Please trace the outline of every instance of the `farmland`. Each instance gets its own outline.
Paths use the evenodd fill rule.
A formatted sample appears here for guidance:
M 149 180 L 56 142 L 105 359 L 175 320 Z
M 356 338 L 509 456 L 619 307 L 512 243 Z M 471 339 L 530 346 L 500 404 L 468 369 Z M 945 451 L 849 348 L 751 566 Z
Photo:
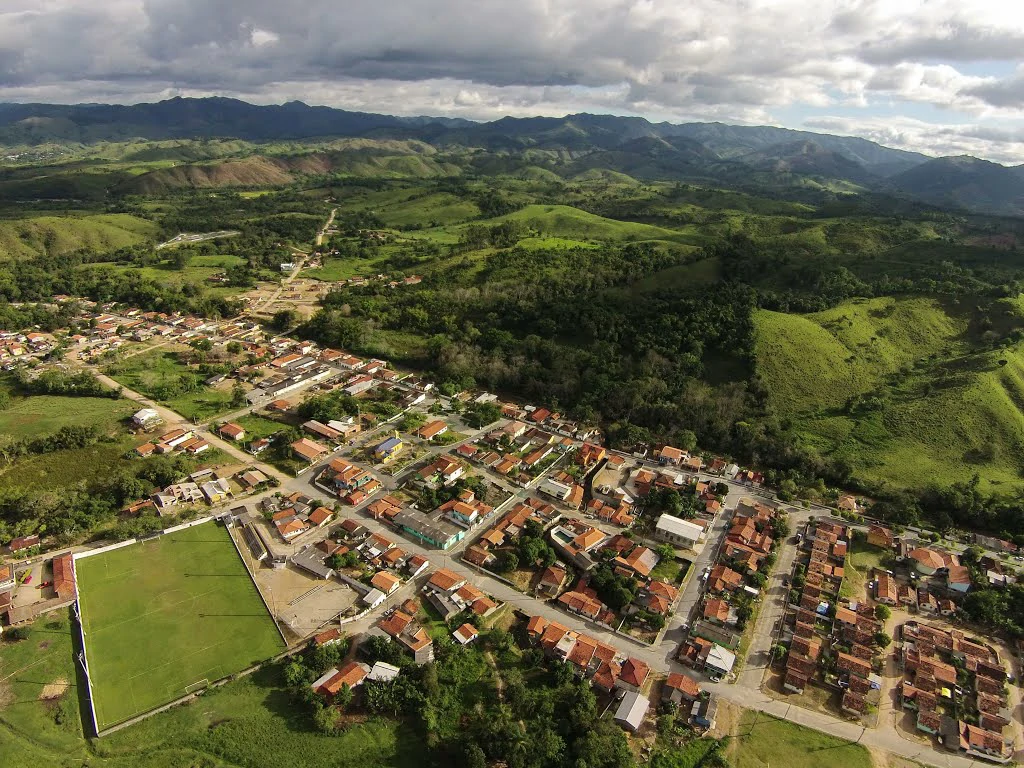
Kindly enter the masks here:
M 214 523 L 208 523 L 78 561 L 77 565 L 81 608 L 98 728 L 105 728 L 185 694 L 189 686 L 204 680 L 212 682 L 278 653 L 284 645 L 225 529 Z

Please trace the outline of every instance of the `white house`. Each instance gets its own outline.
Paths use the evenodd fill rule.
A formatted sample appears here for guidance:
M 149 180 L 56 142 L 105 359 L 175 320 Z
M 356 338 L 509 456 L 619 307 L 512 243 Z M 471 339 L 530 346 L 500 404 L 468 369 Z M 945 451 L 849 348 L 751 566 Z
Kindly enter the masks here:
M 657 537 L 667 542 L 692 548 L 698 543 L 704 539 L 705 533 L 704 528 L 689 521 L 667 514 L 662 514 L 656 524 L 656 533 Z
M 650 705 L 650 701 L 639 693 L 631 691 L 624 696 L 615 713 L 614 720 L 619 726 L 632 732 L 636 733 L 641 727 Z

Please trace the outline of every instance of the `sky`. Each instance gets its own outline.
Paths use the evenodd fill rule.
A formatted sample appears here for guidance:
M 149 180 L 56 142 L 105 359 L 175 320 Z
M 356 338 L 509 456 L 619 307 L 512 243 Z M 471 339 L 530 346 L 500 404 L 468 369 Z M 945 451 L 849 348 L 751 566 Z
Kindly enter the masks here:
M 504 116 L 561 115 L 582 112 L 634 115 L 675 122 L 704 121 L 771 125 L 870 138 L 886 145 L 937 155 L 970 154 L 1006 164 L 1024 164 L 1024 2 L 1017 0 L 339 0 L 0 0 L 0 101 L 66 103 L 136 103 L 178 96 L 230 96 L 261 104 L 291 101 L 402 115 L 445 115 L 486 121 Z

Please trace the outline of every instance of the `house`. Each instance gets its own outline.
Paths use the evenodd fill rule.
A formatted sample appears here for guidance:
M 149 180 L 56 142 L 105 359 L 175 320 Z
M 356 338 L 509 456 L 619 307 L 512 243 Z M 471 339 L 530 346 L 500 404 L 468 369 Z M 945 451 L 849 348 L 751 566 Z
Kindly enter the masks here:
M 289 412 L 292 404 L 288 401 L 283 399 L 277 399 L 267 404 L 267 410 L 283 413 Z
M 700 696 L 701 690 L 698 682 L 691 677 L 681 673 L 671 673 L 662 687 L 661 696 L 662 700 L 671 702 L 678 705 L 684 701 L 691 702 L 697 700 Z
M 717 697 L 710 695 L 707 697 L 693 702 L 691 709 L 691 715 L 690 722 L 692 726 L 705 729 L 711 729 L 715 727 L 717 710 Z
M 650 668 L 646 663 L 630 656 L 622 665 L 620 674 L 617 686 L 628 691 L 634 691 L 638 692 L 644 685 L 650 675 Z
M 235 441 L 240 441 L 244 440 L 246 434 L 245 429 L 236 423 L 230 422 L 221 426 L 218 431 L 222 437 Z
M 670 446 L 666 445 L 658 452 L 657 457 L 660 463 L 664 465 L 668 465 L 679 466 L 687 457 L 686 451 Z
M 164 422 L 157 411 L 151 408 L 145 408 L 136 412 L 132 417 L 132 422 L 137 426 L 146 429 L 156 426 Z
M 962 565 L 953 565 L 948 567 L 946 578 L 946 585 L 949 590 L 962 594 L 966 593 L 970 589 L 971 585 L 970 573 L 967 567 Z
M 607 453 L 604 447 L 587 442 L 584 442 L 576 454 L 576 462 L 586 469 L 600 462 L 606 457 Z
M 718 625 L 724 625 L 729 621 L 730 615 L 730 605 L 724 600 L 715 598 L 707 601 L 704 606 L 703 613 L 704 619 Z
M 249 443 L 248 452 L 253 455 L 258 455 L 271 446 L 271 440 L 264 438 L 259 438 Z
M 389 595 L 400 587 L 401 581 L 394 575 L 385 571 L 379 571 L 372 577 L 370 582 L 373 587 L 379 590 L 385 595 Z
M 326 673 L 311 684 L 314 691 L 332 699 L 345 686 L 352 690 L 362 684 L 369 672 L 369 667 L 363 663 L 352 661 L 339 668 L 330 668 Z
M 540 577 L 538 584 L 538 589 L 548 594 L 553 596 L 557 594 L 566 577 L 566 572 L 564 568 L 554 566 L 550 566 L 544 570 Z
M 851 495 L 847 494 L 840 497 L 837 504 L 838 509 L 842 511 L 855 512 L 858 510 L 858 504 L 856 498 Z
M 447 593 L 455 591 L 466 584 L 466 580 L 462 577 L 454 572 L 447 569 L 439 569 L 433 573 L 427 583 L 428 586 L 436 590 Z
M 628 692 L 621 701 L 614 715 L 614 721 L 621 727 L 634 733 L 638 732 L 642 725 L 648 711 L 650 704 L 649 700 L 637 692 Z
M 871 525 L 868 531 L 867 542 L 871 545 L 883 548 L 888 550 L 893 548 L 895 540 L 894 535 L 890 529 L 877 525 Z
M 374 458 L 383 463 L 387 463 L 396 457 L 404 449 L 404 442 L 396 435 L 386 439 L 375 447 L 374 452 Z
M 662 514 L 657 521 L 655 534 L 658 538 L 673 544 L 693 548 L 706 537 L 704 528 L 689 521 L 667 514 Z
M 4 593 L 14 589 L 16 585 L 16 581 L 14 569 L 11 564 L 0 565 L 0 593 Z
M 290 444 L 291 450 L 296 457 L 310 464 L 315 463 L 331 453 L 328 448 L 314 441 L 307 438 L 302 438 Z
M 714 594 L 730 593 L 742 587 L 743 581 L 742 575 L 723 564 L 715 564 L 712 568 L 709 575 L 706 586 L 708 591 Z
M 895 606 L 898 600 L 897 585 L 895 580 L 888 572 L 881 572 L 878 576 L 876 582 L 876 600 L 880 603 L 891 606 Z
M 918 572 L 925 576 L 942 575 L 947 572 L 950 566 L 959 565 L 958 559 L 953 555 L 943 550 L 919 547 L 912 550 L 908 553 L 908 557 L 913 561 L 913 565 Z
M 417 430 L 416 435 L 422 439 L 429 440 L 448 431 L 448 424 L 442 420 L 434 420 L 424 425 Z
M 444 550 L 452 546 L 463 539 L 466 534 L 466 529 L 445 520 L 433 518 L 420 511 L 412 509 L 403 509 L 394 518 L 394 524 L 402 529 L 404 533 L 433 547 Z
M 465 623 L 453 632 L 454 639 L 462 645 L 466 645 L 475 640 L 479 635 L 479 631 L 471 624 Z
M 302 429 L 315 437 L 334 442 L 339 442 L 345 437 L 341 432 L 315 420 L 309 420 L 302 424 Z
M 429 560 L 422 556 L 417 554 L 412 556 L 406 561 L 405 566 L 406 570 L 409 574 L 409 578 L 413 578 L 418 575 L 429 566 Z

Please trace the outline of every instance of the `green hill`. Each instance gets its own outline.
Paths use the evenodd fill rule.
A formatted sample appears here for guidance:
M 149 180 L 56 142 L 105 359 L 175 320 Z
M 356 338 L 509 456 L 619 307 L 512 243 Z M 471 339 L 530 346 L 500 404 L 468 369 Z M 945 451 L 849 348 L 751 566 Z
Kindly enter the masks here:
M 935 300 L 882 298 L 849 302 L 831 310 L 803 316 L 760 311 L 755 315 L 757 371 L 769 394 L 769 403 L 777 413 L 792 420 L 807 442 L 823 454 L 847 459 L 862 479 L 908 487 L 967 479 L 976 472 L 991 485 L 1021 484 L 1024 459 L 1024 349 L 978 350 L 970 343 L 968 319 L 946 311 Z
M 660 240 L 676 242 L 687 242 L 688 238 L 671 229 L 638 223 L 620 221 L 599 216 L 570 206 L 560 205 L 530 205 L 513 213 L 491 219 L 481 223 L 494 224 L 510 221 L 518 222 L 531 229 L 541 236 L 580 239 L 620 241 Z
M 43 253 L 60 254 L 86 248 L 101 252 L 136 244 L 156 236 L 157 224 L 126 214 L 103 214 L 80 217 L 43 216 L 16 220 L 0 220 L 0 260 L 12 258 L 30 258 Z

